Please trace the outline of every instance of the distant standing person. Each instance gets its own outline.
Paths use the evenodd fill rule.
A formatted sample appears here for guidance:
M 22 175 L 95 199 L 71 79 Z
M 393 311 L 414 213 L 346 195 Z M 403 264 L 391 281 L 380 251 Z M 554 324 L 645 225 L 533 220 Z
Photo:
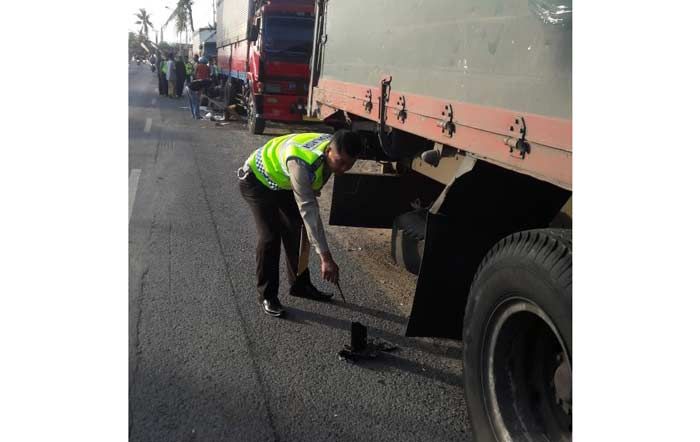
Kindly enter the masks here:
M 192 60 L 192 72 L 190 81 L 194 80 L 195 79 L 195 75 L 196 67 L 198 63 L 199 58 L 200 58 L 198 54 L 195 53 Z
M 167 96 L 167 81 L 166 79 L 167 63 L 164 57 L 159 54 L 157 64 L 158 79 L 159 81 L 158 86 L 159 84 L 159 94 L 162 96 Z
M 202 57 L 198 61 L 195 71 L 195 78 L 186 90 L 189 98 L 190 108 L 192 115 L 194 119 L 201 119 L 200 110 L 201 90 L 206 88 L 211 82 L 209 78 L 209 71 L 206 58 Z
M 176 75 L 174 56 L 172 52 L 168 56 L 166 75 L 166 79 L 168 83 L 168 95 L 171 99 L 175 97 Z
M 176 85 L 175 94 L 178 98 L 182 97 L 183 89 L 186 79 L 186 68 L 181 56 L 178 56 L 175 64 L 176 72 Z
M 188 84 L 192 81 L 192 77 L 194 72 L 194 67 L 192 62 L 186 57 L 185 58 L 186 79 L 185 83 Z
M 215 85 L 218 85 L 219 76 L 220 72 L 215 58 L 211 58 L 209 65 L 210 75 Z
M 198 61 L 197 65 L 195 69 L 195 79 L 198 80 L 209 79 L 209 69 L 207 65 L 207 60 L 205 57 L 201 57 Z

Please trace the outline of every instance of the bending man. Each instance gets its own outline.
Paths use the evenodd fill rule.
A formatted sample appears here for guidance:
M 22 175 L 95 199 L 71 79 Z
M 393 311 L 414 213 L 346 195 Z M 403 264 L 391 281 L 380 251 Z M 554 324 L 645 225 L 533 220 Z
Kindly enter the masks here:
M 321 292 L 311 284 L 308 268 L 299 273 L 299 253 L 303 225 L 314 248 L 321 260 L 321 272 L 323 279 L 333 283 L 338 281 L 339 269 L 332 257 L 326 240 L 316 197 L 332 173 L 339 175 L 351 169 L 361 149 L 361 142 L 358 134 L 345 130 L 341 130 L 332 135 L 315 133 L 293 134 L 274 138 L 252 153 L 238 173 L 241 193 L 252 209 L 258 234 L 256 254 L 258 299 L 265 313 L 279 317 L 285 312 L 278 298 L 280 243 L 284 243 L 288 276 L 290 284 L 290 295 L 318 300 L 329 300 L 333 295 Z

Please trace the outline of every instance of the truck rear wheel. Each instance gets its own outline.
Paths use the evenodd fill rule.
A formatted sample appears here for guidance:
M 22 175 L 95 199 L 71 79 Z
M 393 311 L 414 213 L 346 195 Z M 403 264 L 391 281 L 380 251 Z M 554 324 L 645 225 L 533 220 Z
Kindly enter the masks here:
M 419 274 L 420 266 L 422 260 L 425 240 L 425 234 L 427 210 L 421 209 L 405 213 L 397 217 L 394 221 L 392 229 L 391 246 L 391 255 L 395 264 L 403 267 L 411 273 L 417 275 Z
M 263 133 L 265 126 L 265 120 L 258 116 L 258 111 L 253 94 L 248 94 L 248 104 L 247 108 L 248 116 L 248 128 L 249 132 L 258 135 Z
M 502 240 L 488 252 L 474 278 L 465 310 L 463 333 L 463 373 L 466 401 L 475 436 L 478 441 L 528 440 L 561 441 L 571 440 L 572 404 L 572 298 L 571 294 L 572 252 L 571 229 L 543 229 L 516 233 Z

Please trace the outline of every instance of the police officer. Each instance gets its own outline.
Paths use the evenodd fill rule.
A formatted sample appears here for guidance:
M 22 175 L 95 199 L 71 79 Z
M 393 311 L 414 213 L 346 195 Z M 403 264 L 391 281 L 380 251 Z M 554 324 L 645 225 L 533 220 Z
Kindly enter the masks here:
M 258 235 L 256 258 L 258 299 L 265 313 L 274 316 L 281 316 L 285 311 L 278 298 L 280 246 L 284 242 L 288 277 L 290 284 L 290 295 L 318 300 L 329 300 L 333 295 L 321 292 L 311 284 L 308 268 L 299 273 L 299 258 L 300 242 L 304 228 L 316 252 L 320 256 L 322 278 L 335 284 L 339 277 L 339 269 L 332 256 L 326 240 L 316 197 L 332 173 L 338 175 L 343 174 L 352 167 L 361 150 L 361 143 L 359 134 L 342 129 L 333 135 L 316 133 L 292 134 L 274 138 L 252 153 L 238 172 L 241 194 L 252 209 Z

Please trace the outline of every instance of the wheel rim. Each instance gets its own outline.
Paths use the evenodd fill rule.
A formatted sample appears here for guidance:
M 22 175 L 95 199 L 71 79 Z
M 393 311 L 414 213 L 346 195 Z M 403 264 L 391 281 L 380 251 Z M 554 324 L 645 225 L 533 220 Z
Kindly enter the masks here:
M 525 299 L 513 297 L 500 304 L 489 318 L 483 352 L 481 377 L 486 408 L 495 436 L 502 441 L 566 441 L 571 440 L 572 405 L 571 392 L 571 356 L 552 321 L 539 306 Z

